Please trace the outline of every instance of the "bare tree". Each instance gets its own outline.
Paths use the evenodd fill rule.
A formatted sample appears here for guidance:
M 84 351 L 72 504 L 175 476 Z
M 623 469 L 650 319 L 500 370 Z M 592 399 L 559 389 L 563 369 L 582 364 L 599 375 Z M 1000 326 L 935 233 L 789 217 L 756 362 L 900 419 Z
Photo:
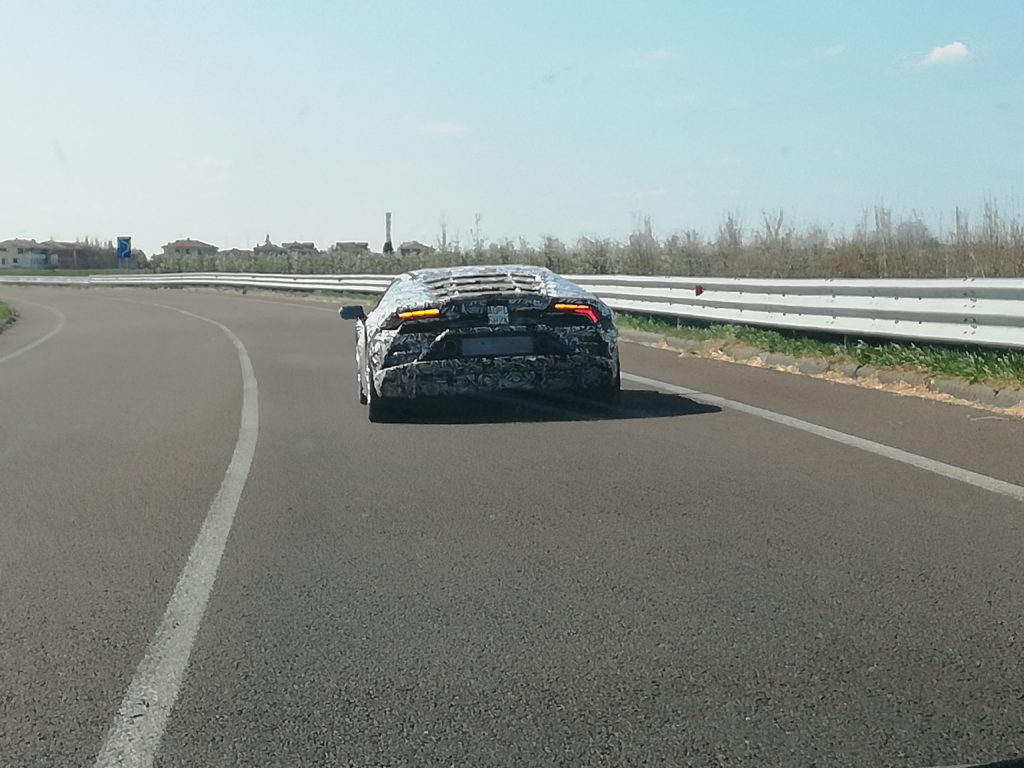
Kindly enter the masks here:
M 441 253 L 448 253 L 448 219 L 446 215 L 442 214 L 439 221 L 440 229 L 440 234 L 437 242 L 438 248 Z
M 576 251 L 581 258 L 580 264 L 588 274 L 608 274 L 611 270 L 611 243 L 606 239 L 593 239 L 585 237 L 580 237 L 576 245 Z
M 777 214 L 770 215 L 766 212 L 762 212 L 763 221 L 764 227 L 762 237 L 764 244 L 770 248 L 777 248 L 781 243 L 781 235 L 784 219 L 784 211 L 780 208 Z
M 548 235 L 543 238 L 542 254 L 544 266 L 556 272 L 560 272 L 565 271 L 564 266 L 567 260 L 567 250 L 565 246 L 559 238 Z
M 475 257 L 479 258 L 483 250 L 483 237 L 481 231 L 482 214 L 477 212 L 474 216 L 474 227 L 471 233 L 473 240 L 473 249 Z
M 719 227 L 718 233 L 715 244 L 715 250 L 721 263 L 720 269 L 726 274 L 735 274 L 739 273 L 744 276 L 749 274 L 749 262 L 741 266 L 738 262 L 742 255 L 743 237 L 743 231 L 742 226 L 737 215 L 730 212 L 723 223 Z
M 891 210 L 880 206 L 875 206 L 874 210 L 875 222 L 875 232 L 880 244 L 880 250 L 878 258 L 878 276 L 884 278 L 888 276 L 888 255 L 889 245 L 891 241 Z

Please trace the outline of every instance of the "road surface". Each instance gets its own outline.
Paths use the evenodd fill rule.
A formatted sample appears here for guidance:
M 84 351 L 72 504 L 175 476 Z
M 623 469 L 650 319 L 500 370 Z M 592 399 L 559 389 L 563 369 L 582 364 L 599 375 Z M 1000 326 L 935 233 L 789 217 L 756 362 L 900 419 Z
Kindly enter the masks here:
M 1024 754 L 1024 423 L 972 410 L 624 344 L 625 392 L 620 410 L 604 415 L 558 399 L 455 406 L 400 424 L 371 425 L 355 396 L 352 331 L 327 304 L 196 291 L 5 288 L 0 293 L 22 316 L 0 339 L 0 758 L 2 766 L 90 765 L 617 766 L 650 765 L 952 765 Z M 681 396 L 676 386 L 715 397 Z

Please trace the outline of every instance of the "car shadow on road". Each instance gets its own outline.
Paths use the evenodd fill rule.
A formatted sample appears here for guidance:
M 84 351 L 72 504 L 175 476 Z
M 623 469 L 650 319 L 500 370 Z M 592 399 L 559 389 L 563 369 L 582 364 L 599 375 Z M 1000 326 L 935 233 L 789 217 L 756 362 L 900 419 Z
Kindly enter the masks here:
M 390 422 L 421 424 L 468 424 L 522 422 L 559 422 L 646 419 L 702 415 L 719 413 L 722 408 L 701 403 L 685 397 L 651 390 L 623 389 L 619 403 L 613 406 L 596 404 L 583 398 L 569 395 L 518 393 L 502 393 L 484 396 L 449 398 L 422 398 L 395 410 L 391 415 Z

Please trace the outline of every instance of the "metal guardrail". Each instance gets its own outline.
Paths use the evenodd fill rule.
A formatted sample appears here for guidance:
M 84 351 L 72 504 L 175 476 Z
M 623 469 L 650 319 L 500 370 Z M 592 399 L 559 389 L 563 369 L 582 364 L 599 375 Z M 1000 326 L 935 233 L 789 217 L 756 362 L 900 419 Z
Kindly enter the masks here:
M 1024 279 L 931 279 L 909 280 L 816 279 L 783 280 L 628 276 L 624 275 L 568 275 L 571 279 L 598 295 L 615 310 L 660 316 L 859 336 L 871 336 L 922 342 L 935 342 L 1024 349 Z M 310 275 L 212 272 L 208 273 L 99 275 L 84 277 L 0 276 L 0 284 L 127 286 L 216 286 L 382 294 L 393 277 L 386 275 Z
M 569 277 L 590 289 L 616 310 L 731 323 L 858 336 L 873 336 L 913 341 L 1024 348 L 1024 279 L 932 279 L 910 280 L 814 279 L 784 280 L 576 275 Z
M 115 274 L 102 274 L 86 276 L 0 276 L 0 285 L 8 283 L 45 285 L 80 286 L 111 286 L 134 287 L 157 286 L 206 286 L 245 287 L 283 290 L 356 292 L 376 294 L 383 293 L 394 277 L 386 275 L 298 275 L 290 274 L 205 272 L 201 273 Z

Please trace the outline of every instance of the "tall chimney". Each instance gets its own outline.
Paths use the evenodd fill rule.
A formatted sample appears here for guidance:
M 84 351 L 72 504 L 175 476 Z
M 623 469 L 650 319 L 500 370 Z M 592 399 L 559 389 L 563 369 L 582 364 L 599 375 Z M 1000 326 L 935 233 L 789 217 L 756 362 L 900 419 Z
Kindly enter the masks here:
M 394 252 L 392 241 L 391 223 L 392 213 L 390 212 L 386 212 L 386 239 L 383 248 L 383 252 L 386 254 L 390 254 Z

